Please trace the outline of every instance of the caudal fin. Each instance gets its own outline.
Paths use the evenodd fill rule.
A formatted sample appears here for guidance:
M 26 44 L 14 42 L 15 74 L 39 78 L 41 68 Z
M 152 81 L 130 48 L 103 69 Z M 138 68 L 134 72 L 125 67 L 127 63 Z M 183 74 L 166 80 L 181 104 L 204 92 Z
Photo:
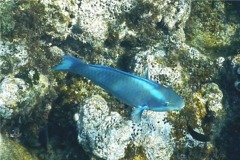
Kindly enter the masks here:
M 51 69 L 56 70 L 71 71 L 82 65 L 84 65 L 84 62 L 79 59 L 74 57 L 75 56 L 68 55 L 64 55 L 63 58 L 62 62 L 60 64 L 53 68 Z

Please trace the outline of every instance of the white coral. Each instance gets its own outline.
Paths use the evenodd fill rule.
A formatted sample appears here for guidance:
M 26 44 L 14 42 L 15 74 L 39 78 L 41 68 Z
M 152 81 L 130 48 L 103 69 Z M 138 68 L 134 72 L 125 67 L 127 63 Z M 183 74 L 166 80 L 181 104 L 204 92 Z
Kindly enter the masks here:
M 149 111 L 145 111 L 142 118 L 142 125 L 133 125 L 131 121 L 123 118 L 119 113 L 115 112 L 110 112 L 106 102 L 102 97 L 98 96 L 93 96 L 85 101 L 84 105 L 79 106 L 80 109 L 78 114 L 79 118 L 77 119 L 78 133 L 78 140 L 83 146 L 86 151 L 90 151 L 98 157 L 111 160 L 119 159 L 124 158 L 127 147 L 130 142 L 132 142 L 139 147 L 143 147 L 146 152 L 147 159 L 157 159 L 162 160 L 169 159 L 173 151 L 173 143 L 169 135 L 172 128 L 169 124 L 164 122 L 163 120 L 166 116 L 166 113 L 155 112 Z

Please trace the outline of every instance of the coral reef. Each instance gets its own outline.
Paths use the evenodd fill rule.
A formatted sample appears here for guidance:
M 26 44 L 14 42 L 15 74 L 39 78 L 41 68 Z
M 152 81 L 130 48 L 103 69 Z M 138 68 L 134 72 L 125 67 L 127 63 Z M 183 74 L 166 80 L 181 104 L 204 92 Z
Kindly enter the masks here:
M 19 102 L 23 101 L 21 95 L 22 97 L 23 92 L 27 92 L 25 91 L 29 88 L 25 82 L 21 79 L 17 78 L 12 78 L 8 77 L 10 78 L 4 78 L 1 83 L 0 86 L 0 108 L 0 113 L 1 117 L 8 119 L 9 119 L 13 116 L 12 115 L 17 113 L 19 109 L 17 107 Z M 23 98 L 25 98 L 24 96 Z
M 0 135 L 0 159 L 3 160 L 38 160 L 38 158 L 32 155 L 31 154 L 29 151 L 17 142 L 15 141 L 17 140 L 9 139 L 11 138 L 5 136 L 1 134 Z
M 1 56 L 0 62 L 1 66 L 0 71 L 1 80 L 3 77 L 3 75 L 13 74 L 14 75 L 18 73 L 19 73 L 20 68 L 27 64 L 28 62 L 28 52 L 25 45 L 17 45 L 8 41 L 2 41 L 1 39 L 0 44 L 0 58 Z M 12 58 L 9 58 L 10 57 Z
M 131 1 L 124 0 L 120 2 L 118 1 L 103 0 L 99 1 L 92 1 L 90 2 L 86 0 L 83 1 L 81 1 L 81 5 L 79 7 L 79 12 L 77 21 L 77 25 L 81 31 L 81 34 L 74 34 L 75 38 L 76 37 L 78 36 L 79 40 L 84 43 L 90 43 L 95 46 L 97 47 L 98 43 L 103 43 L 109 33 L 108 34 L 109 25 L 119 25 L 118 19 L 124 12 L 124 14 L 128 13 L 131 9 L 135 7 L 136 0 L 129 0 Z
M 130 134 L 131 127 L 127 124 L 131 121 L 124 121 L 122 117 L 118 113 L 114 112 L 109 113 L 109 109 L 105 100 L 99 96 L 94 96 L 84 102 L 86 103 L 82 106 L 80 106 L 79 116 L 79 120 L 77 121 L 79 133 L 78 137 L 79 141 L 89 153 L 90 150 L 94 155 L 106 159 L 119 159 L 125 156 L 124 152 L 129 142 L 131 133 Z
M 141 147 L 145 154 L 147 159 L 169 159 L 173 151 L 174 144 L 169 135 L 172 126 L 164 122 L 164 118 L 166 117 L 166 113 L 157 113 L 149 111 L 143 114 L 143 120 L 141 125 L 132 123 L 131 120 L 124 118 L 117 112 L 111 112 L 106 102 L 101 96 L 95 95 L 86 100 L 85 100 L 84 104 L 79 106 L 79 112 L 76 113 L 77 120 L 78 133 L 78 137 L 79 143 L 83 145 L 85 150 L 88 152 L 92 152 L 95 156 L 111 160 L 123 158 L 130 158 L 135 156 L 131 154 L 131 157 L 125 157 L 125 153 L 129 148 L 129 146 L 131 143 L 133 148 Z
M 217 84 L 213 83 L 207 83 L 198 89 L 182 88 L 183 85 L 188 85 L 192 83 L 193 78 L 197 78 L 206 72 L 205 69 L 211 66 L 215 66 L 214 62 L 209 63 L 210 59 L 203 55 L 197 50 L 185 44 L 181 44 L 181 48 L 183 52 L 178 53 L 183 57 L 185 62 L 192 63 L 187 67 L 190 67 L 201 62 L 204 67 L 196 68 L 196 70 L 191 70 L 188 68 L 182 68 L 178 62 L 171 64 L 164 63 L 166 59 L 164 51 L 160 51 L 155 54 L 149 54 L 154 52 L 147 51 L 136 54 L 133 62 L 133 66 L 135 73 L 141 73 L 145 70 L 144 66 L 148 66 L 149 76 L 153 80 L 170 87 L 177 89 L 184 97 L 188 97 L 185 108 L 180 113 L 174 112 L 169 113 L 143 112 L 142 123 L 140 126 L 132 126 L 131 135 L 127 143 L 133 143 L 136 148 L 141 146 L 144 151 L 145 155 L 148 159 L 169 159 L 174 154 L 173 158 L 178 158 L 179 155 L 184 157 L 184 154 L 178 153 L 175 157 L 174 150 L 179 150 L 184 152 L 191 148 L 201 148 L 201 150 L 209 152 L 208 154 L 202 154 L 198 156 L 206 157 L 205 158 L 212 154 L 214 140 L 218 136 L 222 126 L 224 117 L 224 112 L 222 106 L 222 101 L 223 95 Z M 83 119 L 92 119 L 96 115 L 90 115 L 90 110 L 86 113 L 80 109 L 85 108 L 89 109 L 96 108 L 91 113 L 97 114 L 100 107 L 88 105 L 88 100 L 85 105 L 81 106 L 78 114 Z M 79 122 L 78 120 L 79 135 L 92 139 L 95 139 L 94 134 L 89 135 L 82 134 L 82 129 L 87 127 L 91 134 L 93 131 L 88 127 L 89 123 Z M 192 135 L 189 130 L 188 126 L 204 136 L 210 141 L 207 145 L 201 145 L 200 141 L 201 139 Z M 213 68 L 212 72 L 206 74 L 209 76 L 200 77 L 202 79 L 194 79 L 200 81 L 205 81 L 215 79 L 217 74 L 218 68 Z M 108 135 L 107 137 L 111 136 L 109 130 L 115 130 L 115 127 L 112 123 L 112 128 L 104 129 L 105 128 L 100 126 L 101 130 L 97 129 L 98 135 Z M 99 152 L 104 152 L 105 148 L 109 149 L 108 143 L 104 143 L 104 145 L 99 148 L 103 149 Z M 108 138 L 100 138 L 100 141 L 93 143 L 96 144 L 102 143 Z M 190 157 L 195 158 L 196 151 L 192 149 Z M 85 142 L 80 140 L 81 144 L 85 145 L 94 142 Z M 153 148 L 156 147 L 164 149 L 158 151 Z M 106 121 L 104 117 L 101 121 L 104 125 Z M 100 156 L 100 153 L 93 152 L 96 156 Z M 122 136 L 114 134 L 115 137 Z M 189 74 L 193 75 L 190 79 Z M 98 101 L 93 99 L 91 102 Z M 186 143 L 188 145 L 181 146 Z M 94 150 L 93 148 L 86 150 Z M 168 73 L 170 69 L 172 72 Z M 115 152 L 113 151 L 109 150 L 109 152 Z M 171 55 L 170 58 L 174 58 Z M 193 73 L 189 73 L 190 70 Z M 102 156 L 106 158 L 106 155 Z M 125 154 L 121 153 L 122 156 Z
M 238 136 L 240 130 L 240 126 L 238 122 L 240 119 L 240 114 L 239 109 L 240 99 L 239 95 L 238 86 L 236 86 L 236 84 L 239 80 L 239 75 L 237 71 L 239 66 L 239 54 L 237 50 L 235 56 L 229 56 L 227 60 L 226 61 L 225 69 L 221 77 L 221 81 L 219 83 L 221 86 L 225 94 L 224 95 L 224 99 L 222 103 L 224 107 L 226 114 L 225 112 L 226 115 L 224 120 L 225 122 L 222 127 L 220 134 L 216 139 L 215 144 L 216 142 L 215 148 L 220 152 L 222 152 L 218 154 L 223 154 L 226 159 L 238 159 L 238 154 L 240 150 L 239 146 L 238 145 L 240 140 Z
M 30 68 L 25 69 L 29 64 L 29 57 L 28 59 L 29 52 L 27 51 L 25 46 L 21 45 L 17 45 L 9 42 L 5 42 L 1 41 L 0 44 L 1 48 L 0 53 L 1 61 L 0 59 L 1 66 L 0 79 L 1 77 L 0 87 L 1 85 L 0 94 L 0 117 L 11 119 L 12 115 L 16 115 L 20 112 L 27 112 L 32 109 L 32 107 L 39 103 L 41 101 L 41 97 L 48 92 L 48 88 L 49 84 L 48 79 L 45 75 L 41 74 L 34 68 L 30 69 Z
M 36 147 L 38 151 L 33 152 L 43 159 L 77 159 L 88 154 L 91 158 L 117 159 L 234 159 L 239 152 L 238 140 L 240 127 L 235 123 L 239 121 L 240 60 L 239 47 L 239 9 L 240 3 L 236 1 L 201 1 L 179 0 L 125 0 L 121 1 L 105 0 L 61 0 L 49 1 L 45 0 L 17 1 L 3 0 L 0 4 L 0 27 L 1 31 L 0 50 L 0 105 L 1 133 L 14 137 L 31 150 Z M 64 53 L 75 55 L 92 64 L 102 64 L 144 76 L 165 86 L 172 88 L 185 99 L 186 105 L 180 112 L 159 113 L 153 112 L 144 112 L 142 124 L 138 125 L 134 124 L 129 120 L 130 108 L 115 99 L 110 95 L 84 78 L 68 73 L 53 72 L 48 69 L 56 64 Z M 7 146 L 12 142 L 1 134 L 0 139 L 0 146 L 3 142 Z M 18 148 L 18 143 L 12 143 L 12 148 Z M 72 118 L 75 112 L 76 122 Z
M 13 12 L 8 12 L 11 11 L 12 11 L 14 7 L 14 2 L 12 1 L 2 1 L 0 7 L 0 14 L 1 30 L 1 34 L 4 35 L 9 34 L 14 30 L 15 24 L 14 18 L 13 16 Z
M 192 46 L 197 47 L 205 53 L 214 57 L 232 55 L 235 53 L 234 51 L 239 48 L 239 38 L 238 33 L 239 35 L 239 29 L 238 24 L 239 18 L 235 13 L 237 12 L 235 7 L 239 5 L 238 3 L 234 4 L 236 2 L 207 1 L 209 2 L 198 1 L 194 1 L 192 5 L 192 11 L 188 21 L 190 25 L 186 25 L 185 31 L 186 35 L 187 41 Z

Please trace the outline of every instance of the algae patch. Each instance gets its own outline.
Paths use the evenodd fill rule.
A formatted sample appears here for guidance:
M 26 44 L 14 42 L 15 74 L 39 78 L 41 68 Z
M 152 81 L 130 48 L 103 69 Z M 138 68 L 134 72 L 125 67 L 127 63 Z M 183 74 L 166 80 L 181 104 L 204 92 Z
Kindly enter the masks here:
M 10 138 L 5 136 L 1 133 L 0 134 L 0 159 L 3 160 L 39 160 L 29 152 L 28 152 L 26 148 L 25 148 L 15 140 L 11 139 Z

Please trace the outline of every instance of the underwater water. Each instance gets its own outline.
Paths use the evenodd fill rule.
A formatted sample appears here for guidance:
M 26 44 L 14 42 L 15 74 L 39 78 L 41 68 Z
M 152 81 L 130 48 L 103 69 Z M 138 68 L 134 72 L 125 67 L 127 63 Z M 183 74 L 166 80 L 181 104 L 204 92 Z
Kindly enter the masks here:
M 103 160 L 198 160 L 206 159 L 217 160 L 239 160 L 240 146 L 240 80 L 240 1 L 155 0 L 124 0 L 120 1 L 110 0 L 63 0 L 48 1 L 42 0 L 0 0 L 0 159 L 7 160 L 86 160 L 90 159 Z M 69 72 L 61 72 L 51 69 L 61 63 L 64 54 L 71 55 L 84 61 L 86 73 L 77 65 Z M 101 71 L 97 72 L 88 69 L 92 67 Z M 127 75 L 128 81 L 119 75 Z M 139 106 L 134 106 L 138 102 L 144 103 Z

